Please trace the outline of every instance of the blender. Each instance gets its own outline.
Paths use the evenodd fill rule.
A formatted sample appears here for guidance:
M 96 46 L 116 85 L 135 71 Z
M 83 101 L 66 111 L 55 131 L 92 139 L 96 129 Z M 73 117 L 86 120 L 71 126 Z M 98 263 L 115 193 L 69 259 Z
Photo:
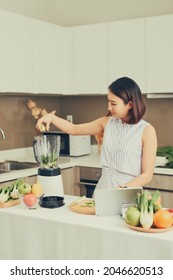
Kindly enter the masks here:
M 63 197 L 64 195 L 63 183 L 62 181 L 61 170 L 58 166 L 59 155 L 60 147 L 60 136 L 55 134 L 57 133 L 55 132 L 43 132 L 43 133 L 35 137 L 34 140 L 33 146 L 34 154 L 36 161 L 41 165 L 38 169 L 38 173 L 37 180 L 41 185 L 43 189 L 44 195 L 45 196 L 59 196 Z

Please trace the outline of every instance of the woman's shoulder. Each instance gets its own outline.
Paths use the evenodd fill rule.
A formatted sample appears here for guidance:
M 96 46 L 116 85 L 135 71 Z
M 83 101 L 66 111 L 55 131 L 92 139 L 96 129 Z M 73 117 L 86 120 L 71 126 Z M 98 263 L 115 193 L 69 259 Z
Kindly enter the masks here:
M 153 139 L 153 137 L 156 138 L 157 136 L 156 135 L 156 131 L 154 127 L 154 126 L 147 122 L 146 121 L 146 125 L 143 132 L 142 138 L 144 139 L 152 137 Z
M 155 130 L 154 126 L 150 123 L 147 121 L 143 119 L 141 119 L 139 123 L 143 126 L 144 126 L 145 130 Z
M 102 117 L 101 117 L 95 120 L 94 122 L 98 124 L 97 125 L 101 126 L 103 129 L 104 131 L 105 125 L 106 127 L 108 120 L 109 122 L 110 116 L 104 116 Z
M 136 125 L 138 128 L 143 130 L 143 131 L 147 129 L 148 130 L 149 128 L 149 130 L 153 128 L 154 130 L 154 128 L 150 123 L 143 119 L 141 119 Z
M 154 126 L 149 123 L 147 123 L 146 128 L 145 126 L 144 132 L 155 132 L 155 130 Z
M 142 119 L 137 123 L 140 125 L 145 126 L 150 125 L 150 123 L 143 119 Z
M 104 127 L 106 127 L 107 123 L 111 120 L 111 116 L 104 116 L 102 119 L 103 128 Z

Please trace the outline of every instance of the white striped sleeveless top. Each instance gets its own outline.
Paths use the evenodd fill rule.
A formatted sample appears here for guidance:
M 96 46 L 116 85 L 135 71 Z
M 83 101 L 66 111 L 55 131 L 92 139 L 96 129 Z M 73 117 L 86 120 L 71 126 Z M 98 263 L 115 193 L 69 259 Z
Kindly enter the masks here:
M 105 128 L 102 149 L 101 153 L 102 169 L 102 175 L 97 185 L 97 188 L 115 188 L 120 185 L 122 185 L 133 179 L 135 177 L 141 174 L 142 143 L 141 139 L 144 129 L 149 123 L 141 119 L 137 124 L 130 124 L 122 123 L 121 119 L 118 119 L 113 116 L 109 119 Z

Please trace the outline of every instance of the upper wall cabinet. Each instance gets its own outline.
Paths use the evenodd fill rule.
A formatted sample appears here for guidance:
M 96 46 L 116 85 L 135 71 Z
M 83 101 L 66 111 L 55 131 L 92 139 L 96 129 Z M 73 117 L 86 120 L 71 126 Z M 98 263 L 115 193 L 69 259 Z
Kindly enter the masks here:
M 0 93 L 5 91 L 10 92 L 32 92 L 32 59 L 31 36 L 31 21 L 29 18 L 6 12 L 0 10 L 0 72 Z
M 147 80 L 147 93 L 164 93 L 173 92 L 173 15 L 168 15 L 166 16 L 154 17 L 146 19 L 146 48 L 147 62 L 146 66 Z
M 73 28 L 69 27 L 64 29 L 64 41 L 65 39 L 64 48 L 64 86 L 64 90 L 63 94 L 74 94 L 74 62 L 73 47 Z
M 76 27 L 73 28 L 73 39 L 74 61 L 74 92 L 79 94 L 96 93 L 96 94 L 105 93 L 107 90 L 108 83 L 107 76 L 107 28 L 106 24 L 95 24 L 91 25 Z
M 62 93 L 64 89 L 64 28 L 59 26 L 40 21 L 36 20 L 32 20 L 33 57 L 33 91 L 36 93 Z
M 135 80 L 140 87 L 141 91 L 145 94 L 145 19 L 134 19 L 136 20 L 120 21 L 108 23 L 108 73 L 109 83 L 111 83 L 118 78 L 126 76 L 131 78 Z

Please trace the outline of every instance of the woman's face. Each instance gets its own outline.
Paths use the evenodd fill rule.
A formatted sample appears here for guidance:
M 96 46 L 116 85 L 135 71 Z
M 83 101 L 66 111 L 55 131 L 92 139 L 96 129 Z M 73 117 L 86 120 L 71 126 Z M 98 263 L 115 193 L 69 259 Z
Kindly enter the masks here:
M 128 102 L 128 104 L 124 104 L 124 101 L 120 98 L 115 95 L 111 92 L 108 92 L 108 109 L 111 113 L 111 115 L 112 115 L 123 120 L 125 120 L 127 118 L 129 110 L 132 108 L 132 101 Z

